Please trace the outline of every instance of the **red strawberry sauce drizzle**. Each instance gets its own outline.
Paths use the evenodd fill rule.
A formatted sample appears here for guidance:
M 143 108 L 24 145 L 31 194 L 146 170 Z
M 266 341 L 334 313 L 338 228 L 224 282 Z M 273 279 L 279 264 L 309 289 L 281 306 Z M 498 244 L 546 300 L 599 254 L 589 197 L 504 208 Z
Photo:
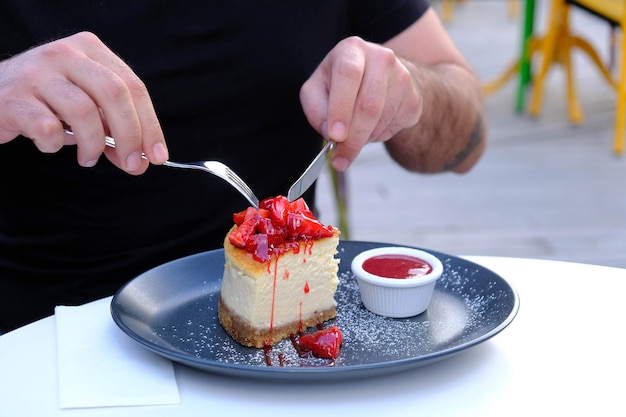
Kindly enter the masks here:
M 270 336 L 273 330 L 274 312 L 277 281 L 278 260 L 281 255 L 291 250 L 297 254 L 300 250 L 300 242 L 304 241 L 304 253 L 310 255 L 315 241 L 322 238 L 334 236 L 333 226 L 324 226 L 315 217 L 304 200 L 301 198 L 290 203 L 284 195 L 261 200 L 258 209 L 250 207 L 233 215 L 233 221 L 238 227 L 228 234 L 229 241 L 233 246 L 246 250 L 257 261 L 263 263 L 267 262 L 268 273 L 273 275 L 273 288 L 270 324 Z M 322 329 L 321 323 L 318 323 L 318 331 L 312 334 L 302 334 L 302 301 L 300 307 L 300 319 L 298 339 L 291 333 L 290 338 L 299 356 L 304 357 L 310 355 L 335 361 L 343 341 L 341 331 L 335 326 L 328 329 Z M 271 338 L 264 343 L 265 362 L 268 366 L 272 366 L 270 356 L 272 345 Z M 279 365 L 284 367 L 284 354 L 278 354 Z M 303 290 L 306 295 L 311 290 L 307 281 Z M 288 279 L 290 274 L 286 272 L 283 278 Z M 270 262 L 273 254 L 275 262 Z
M 271 336 L 273 332 L 274 313 L 275 309 L 276 290 L 277 286 L 277 277 L 278 263 L 278 259 L 279 255 L 276 255 L 274 265 L 273 282 L 271 307 L 270 320 L 270 326 L 269 330 L 270 336 L 270 343 L 271 341 Z
M 302 313 L 302 308 L 303 302 L 300 301 L 299 323 L 298 330 L 298 340 L 294 334 L 290 334 L 290 339 L 299 356 L 303 358 L 312 356 L 331 360 L 330 365 L 334 364 L 334 360 L 338 357 L 343 339 L 342 333 L 336 325 L 328 329 L 324 329 L 321 323 L 317 322 L 317 327 L 318 331 L 314 333 L 304 334 L 303 330 Z M 269 333 L 271 337 L 263 343 L 265 362 L 267 366 L 272 366 L 270 354 L 273 345 L 271 336 L 273 331 L 274 312 L 278 270 L 278 259 L 280 255 L 276 254 L 273 263 L 269 261 L 268 268 L 272 263 L 274 266 L 273 271 L 267 271 L 273 275 L 272 301 Z M 279 352 L 278 358 L 280 367 L 285 366 L 284 354 Z M 311 291 L 307 280 L 303 289 L 303 294 L 307 294 Z M 308 253 L 311 253 L 312 245 L 307 245 L 308 249 Z M 284 279 L 288 279 L 289 274 L 285 273 Z

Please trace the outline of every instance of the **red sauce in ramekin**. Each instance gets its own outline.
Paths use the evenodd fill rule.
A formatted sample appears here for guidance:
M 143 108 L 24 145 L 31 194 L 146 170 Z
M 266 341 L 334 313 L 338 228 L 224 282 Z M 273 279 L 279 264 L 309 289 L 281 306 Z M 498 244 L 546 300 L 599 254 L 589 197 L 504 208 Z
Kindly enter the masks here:
M 410 255 L 393 254 L 374 256 L 365 260 L 362 266 L 365 271 L 378 276 L 386 278 L 403 279 L 412 278 L 426 275 L 432 271 L 432 266 L 424 260 Z

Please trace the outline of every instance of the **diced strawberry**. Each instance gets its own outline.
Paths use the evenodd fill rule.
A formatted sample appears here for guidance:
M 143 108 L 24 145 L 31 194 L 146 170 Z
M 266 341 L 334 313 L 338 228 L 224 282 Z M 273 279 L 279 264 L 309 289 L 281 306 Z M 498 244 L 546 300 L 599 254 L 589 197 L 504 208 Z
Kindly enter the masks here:
M 327 329 L 321 330 L 311 334 L 307 334 L 300 337 L 299 343 L 302 348 L 309 351 L 314 355 L 321 358 L 331 359 L 335 359 L 338 357 L 343 340 L 342 334 L 340 330 L 337 326 L 333 326 Z
M 300 198 L 290 203 L 289 204 L 289 209 L 288 207 L 289 212 L 300 212 L 305 214 L 310 217 L 314 217 L 313 213 L 312 212 L 303 198 Z
M 314 240 L 332 236 L 334 232 L 331 226 L 326 227 L 313 217 L 310 217 L 300 211 L 295 213 L 289 213 L 287 225 L 287 235 L 289 239 L 297 240 L 300 239 L 309 239 Z
M 259 208 L 261 209 L 265 209 L 270 210 L 271 208 L 272 202 L 276 199 L 282 197 L 280 196 L 276 197 L 269 197 L 264 199 L 259 202 Z
M 270 218 L 270 214 L 269 210 L 259 208 L 257 212 L 260 217 L 265 218 Z
M 261 233 L 257 233 L 250 236 L 246 242 L 246 251 L 252 254 L 257 261 L 264 262 L 268 261 L 270 258 L 270 253 L 268 239 L 268 235 Z
M 257 229 L 258 229 L 259 233 L 267 234 L 268 244 L 272 246 L 276 246 L 280 244 L 285 240 L 286 236 L 286 230 L 281 227 L 277 227 L 274 223 L 271 218 L 260 218 Z
M 241 225 L 245 220 L 251 216 L 255 215 L 258 211 L 253 207 L 248 207 L 247 209 L 234 214 L 233 216 L 233 220 L 236 225 Z
M 260 208 L 266 209 L 269 211 L 270 217 L 275 224 L 280 227 L 285 227 L 287 219 L 287 214 L 290 205 L 286 197 L 282 196 L 276 196 L 278 197 L 264 199 L 260 204 Z
M 235 230 L 229 233 L 228 238 L 232 245 L 241 248 L 245 248 L 249 237 L 253 235 L 257 231 L 257 227 L 260 217 L 255 213 L 246 218 Z

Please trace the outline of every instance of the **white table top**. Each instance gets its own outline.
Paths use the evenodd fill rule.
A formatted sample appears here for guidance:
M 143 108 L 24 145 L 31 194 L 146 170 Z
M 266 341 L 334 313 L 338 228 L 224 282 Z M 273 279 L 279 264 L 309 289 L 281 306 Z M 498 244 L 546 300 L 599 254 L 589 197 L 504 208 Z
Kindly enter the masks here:
M 458 355 L 412 370 L 364 380 L 323 383 L 284 383 L 251 381 L 216 375 L 179 365 L 174 365 L 181 396 L 181 405 L 141 407 L 116 407 L 60 410 L 58 406 L 55 334 L 55 322 L 51 316 L 0 337 L 0 416 L 219 416 L 223 415 L 278 416 L 315 415 L 396 416 L 404 415 L 419 416 L 586 415 L 610 416 L 626 414 L 624 391 L 626 375 L 626 344 L 624 338 L 626 270 L 571 263 L 510 258 L 466 257 L 502 275 L 520 294 L 521 306 L 516 319 L 498 335 Z

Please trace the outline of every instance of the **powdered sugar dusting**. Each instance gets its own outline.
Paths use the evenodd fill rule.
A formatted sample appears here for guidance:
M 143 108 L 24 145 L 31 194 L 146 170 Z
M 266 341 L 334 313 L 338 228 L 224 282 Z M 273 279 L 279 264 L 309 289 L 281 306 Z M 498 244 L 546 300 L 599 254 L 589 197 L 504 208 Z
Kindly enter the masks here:
M 352 273 L 343 268 L 339 275 L 340 283 L 336 294 L 338 317 L 328 322 L 324 326 L 338 325 L 343 334 L 344 340 L 339 358 L 332 365 L 328 360 L 300 358 L 288 339 L 275 344 L 270 354 L 273 365 L 288 367 L 365 365 L 413 358 L 435 354 L 468 343 L 499 325 L 508 311 L 498 308 L 498 303 L 510 304 L 508 289 L 495 279 L 485 281 L 485 276 L 471 264 L 458 263 L 449 258 L 441 260 L 444 264 L 444 274 L 437 284 L 430 307 L 422 314 L 408 319 L 395 319 L 379 316 L 368 311 L 361 302 L 357 282 Z M 201 362 L 219 362 L 223 364 L 266 367 L 265 355 L 262 349 L 244 347 L 233 341 L 223 330 L 217 319 L 217 303 L 219 291 L 206 291 L 202 296 L 184 304 L 176 314 L 178 321 L 166 324 L 154 331 L 155 341 L 179 354 L 189 355 Z

